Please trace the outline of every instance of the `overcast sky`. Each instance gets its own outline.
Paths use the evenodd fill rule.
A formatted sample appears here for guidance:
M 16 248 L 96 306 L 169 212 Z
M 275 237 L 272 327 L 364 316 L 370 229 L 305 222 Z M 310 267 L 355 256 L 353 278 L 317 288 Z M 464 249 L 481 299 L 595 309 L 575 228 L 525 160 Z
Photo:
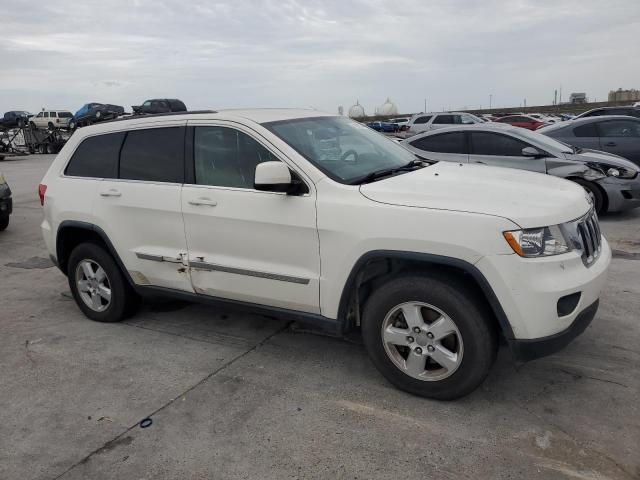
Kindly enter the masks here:
M 426 97 L 429 110 L 487 107 L 492 93 L 494 106 L 518 106 L 526 98 L 528 105 L 551 103 L 554 90 L 562 85 L 564 100 L 572 92 L 586 92 L 590 99 L 605 100 L 610 88 L 640 88 L 639 34 L 640 30 L 640 0 L 438 0 L 327 0 L 219 1 L 129 0 L 20 2 L 0 0 L 0 110 L 25 109 L 35 112 L 42 107 L 75 110 L 89 101 L 120 104 L 127 108 L 148 98 L 178 97 L 191 109 L 242 107 L 311 107 L 333 112 L 342 104 L 346 109 L 358 99 L 369 114 L 389 96 L 403 113 L 422 111 Z

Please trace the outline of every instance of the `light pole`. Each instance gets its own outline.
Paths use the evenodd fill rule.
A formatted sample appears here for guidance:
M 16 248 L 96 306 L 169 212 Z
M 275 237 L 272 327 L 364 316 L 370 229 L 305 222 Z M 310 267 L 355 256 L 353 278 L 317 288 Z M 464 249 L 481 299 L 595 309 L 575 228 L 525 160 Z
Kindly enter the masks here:
M 489 108 L 491 111 L 492 107 L 492 94 L 489 94 Z

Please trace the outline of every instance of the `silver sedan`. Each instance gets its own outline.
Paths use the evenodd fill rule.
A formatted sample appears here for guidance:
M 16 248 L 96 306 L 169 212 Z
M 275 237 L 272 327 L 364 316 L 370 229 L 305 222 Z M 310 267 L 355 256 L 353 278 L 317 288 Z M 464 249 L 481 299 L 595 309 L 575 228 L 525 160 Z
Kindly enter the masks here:
M 427 160 L 482 164 L 533 171 L 565 178 L 581 185 L 592 195 L 598 213 L 622 211 L 640 206 L 640 167 L 621 157 L 604 152 L 577 148 L 536 132 L 508 125 L 492 123 L 484 124 L 450 127 L 415 135 L 404 140 L 400 143 L 419 157 Z

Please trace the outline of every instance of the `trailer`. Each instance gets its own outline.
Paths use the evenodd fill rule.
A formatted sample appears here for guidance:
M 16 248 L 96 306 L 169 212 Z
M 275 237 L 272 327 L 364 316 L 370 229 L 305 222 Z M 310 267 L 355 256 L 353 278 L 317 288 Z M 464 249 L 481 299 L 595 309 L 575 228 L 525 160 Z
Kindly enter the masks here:
M 71 132 L 58 129 L 48 129 L 46 130 L 38 129 L 31 125 L 27 125 L 23 127 L 0 131 L 0 160 L 12 156 L 19 156 L 38 153 L 41 154 L 55 154 L 59 152 L 71 135 Z

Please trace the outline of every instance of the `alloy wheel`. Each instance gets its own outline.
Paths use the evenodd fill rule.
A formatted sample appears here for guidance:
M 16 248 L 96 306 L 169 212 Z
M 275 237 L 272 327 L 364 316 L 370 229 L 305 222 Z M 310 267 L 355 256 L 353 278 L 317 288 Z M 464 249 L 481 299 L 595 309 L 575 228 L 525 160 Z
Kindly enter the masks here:
M 463 344 L 462 337 L 454 321 L 445 313 L 436 307 L 426 303 L 412 301 L 395 306 L 388 313 L 383 321 L 381 335 L 385 350 L 394 365 L 406 374 L 414 378 L 425 381 L 439 381 L 451 376 L 460 366 L 463 356 Z
M 105 271 L 99 264 L 92 260 L 84 259 L 77 264 L 75 275 L 76 283 L 79 296 L 90 309 L 96 312 L 103 312 L 111 305 L 111 284 Z

